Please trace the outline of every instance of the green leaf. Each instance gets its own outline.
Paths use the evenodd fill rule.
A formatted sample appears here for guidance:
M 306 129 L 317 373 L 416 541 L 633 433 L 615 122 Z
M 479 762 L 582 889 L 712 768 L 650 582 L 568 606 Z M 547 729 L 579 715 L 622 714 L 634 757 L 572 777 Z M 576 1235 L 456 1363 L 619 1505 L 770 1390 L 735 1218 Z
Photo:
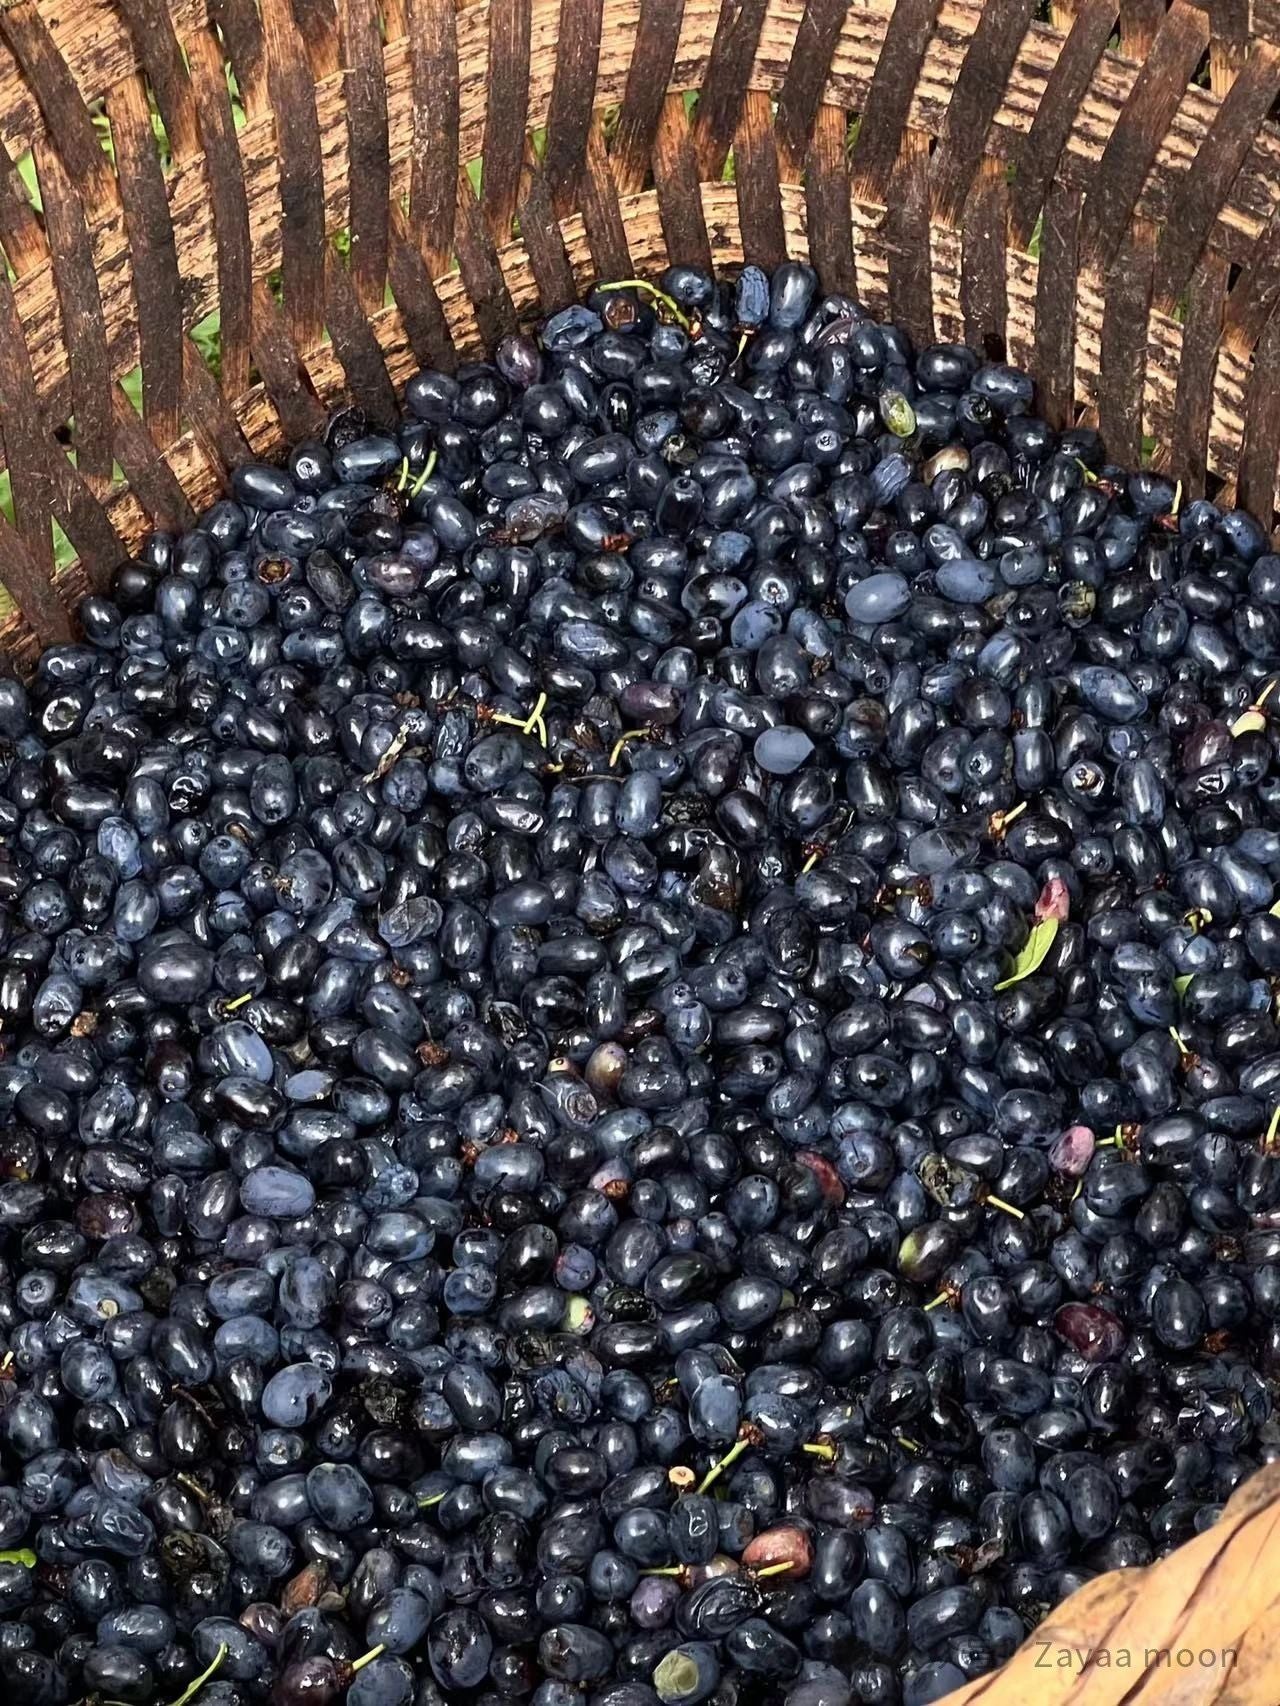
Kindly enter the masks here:
M 36 1553 L 28 1548 L 0 1551 L 0 1563 L 9 1563 L 18 1564 L 33 1570 L 37 1562 Z
M 1046 958 L 1059 930 L 1059 919 L 1049 916 L 1034 925 L 1024 946 L 1016 958 L 1013 971 L 1010 976 L 995 985 L 995 990 L 1000 991 L 1024 979 L 1036 971 Z
M 1277 901 L 1268 909 L 1270 914 L 1274 916 L 1280 917 L 1280 901 Z
M 1194 974 L 1188 974 L 1182 976 L 1176 977 L 1173 981 L 1174 988 L 1179 997 L 1184 996 Z

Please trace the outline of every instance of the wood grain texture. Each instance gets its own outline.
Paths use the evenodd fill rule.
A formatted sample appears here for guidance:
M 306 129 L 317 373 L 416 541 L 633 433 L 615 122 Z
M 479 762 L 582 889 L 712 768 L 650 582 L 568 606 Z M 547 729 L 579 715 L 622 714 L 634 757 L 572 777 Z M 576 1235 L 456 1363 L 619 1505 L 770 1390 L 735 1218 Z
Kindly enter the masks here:
M 999 161 L 986 161 L 982 165 L 963 209 L 961 228 L 962 245 L 961 296 L 966 341 L 992 359 L 1003 360 L 1005 352 L 1007 310 L 1006 247 L 1008 196 L 1005 172 Z
M 721 174 L 751 79 L 751 73 L 769 0 L 721 0 L 717 25 L 700 94 L 695 127 L 695 142 L 701 176 L 712 181 Z
M 1188 288 L 1174 406 L 1165 464 L 1182 482 L 1189 498 L 1205 495 L 1210 427 L 1228 273 L 1227 264 L 1216 256 L 1206 256 L 1197 267 Z
M 142 404 L 147 427 L 158 446 L 166 447 L 179 435 L 181 418 L 183 327 L 172 306 L 181 300 L 181 284 L 165 186 L 157 153 L 146 89 L 137 74 L 117 85 L 107 109 L 116 151 L 137 303 L 139 352 L 142 368 Z
M 840 109 L 822 105 L 815 116 L 804 172 L 808 236 L 811 259 L 828 288 L 857 294 L 856 261 L 849 172 L 846 154 L 847 117 Z
M 1268 1564 L 1280 1535 L 1280 1465 L 1270 1464 L 1236 1491 L 1216 1525 L 1153 1566 L 1100 1575 L 1056 1608 L 1002 1670 L 945 1696 L 940 1706 L 1014 1706 L 1031 1700 L 1038 1706 L 1260 1706 L 1274 1698 L 1275 1661 L 1268 1672 L 1260 1663 L 1259 1642 L 1274 1638 L 1274 1620 L 1280 1601 L 1280 1579 Z M 1175 1663 L 1179 1651 L 1233 1653 L 1235 1659 L 1198 1667 L 1193 1677 Z M 1244 1655 L 1257 1687 L 1247 1685 L 1241 1659 Z M 1108 1663 L 1098 1664 L 1097 1655 L 1105 1649 Z M 1043 1663 L 1047 1652 L 1056 1663 Z
M 153 517 L 172 519 L 217 492 L 235 460 L 318 428 L 327 408 L 353 395 L 382 413 L 415 360 L 450 366 L 505 329 L 570 299 L 594 273 L 659 269 L 671 256 L 705 265 L 810 254 L 828 281 L 896 312 L 918 337 L 965 334 L 1032 364 L 1056 420 L 1094 404 L 1122 446 L 1154 433 L 1165 461 L 1263 493 L 1274 449 L 1275 319 L 1280 288 L 1280 0 L 1079 0 L 1045 14 L 1027 0 L 260 0 L 98 0 L 81 15 L 42 0 L 0 6 L 0 132 L 11 159 L 36 146 L 48 228 L 10 178 L 0 188 L 0 243 L 12 268 L 10 357 L 0 388 L 7 465 L 22 496 L 14 562 L 47 562 L 47 517 L 69 518 L 101 569 Z M 189 328 L 216 309 L 223 332 L 219 378 L 202 368 Z M 119 378 L 142 359 L 145 420 L 120 414 Z M 80 463 L 69 485 L 51 434 L 75 415 Z M 5 384 L 27 385 L 31 442 L 17 444 Z M 109 159 L 90 115 L 104 109 L 125 142 Z M 154 104 L 174 157 L 162 172 L 149 135 Z M 477 195 L 466 168 L 483 153 L 486 165 Z M 1211 87 L 1193 84 L 1207 45 Z M 333 250 L 340 233 L 350 236 L 349 266 Z M 228 58 L 243 114 L 229 100 Z
M 235 399 L 248 389 L 252 338 L 252 264 L 250 218 L 222 48 L 209 30 L 198 30 L 186 43 L 200 117 L 200 126 L 205 148 L 205 176 L 212 216 L 211 242 L 217 286 L 221 348 L 220 372 L 225 395 Z
M 547 136 L 545 164 L 553 204 L 562 218 L 573 205 L 574 192 L 585 169 L 595 95 L 603 24 L 603 0 L 561 0 L 559 35 L 546 123 Z
M 883 199 L 902 150 L 904 134 L 927 51 L 936 24 L 939 0 L 902 0 L 889 15 L 882 46 L 862 108 L 862 122 L 851 158 L 858 198 L 871 201 Z
M 411 83 L 409 211 L 418 243 L 429 272 L 435 277 L 448 270 L 451 258 L 459 163 L 459 60 L 453 0 L 407 0 Z
M 1085 204 L 1080 253 L 1085 263 L 1104 268 L 1122 243 L 1150 168 L 1210 36 L 1206 14 L 1182 0 L 1175 0 L 1137 77 L 1101 158 Z
M 388 270 L 391 171 L 385 72 L 379 12 L 376 0 L 338 0 L 337 12 L 344 69 L 350 192 L 350 258 L 352 283 L 363 314 L 375 313 L 383 306 Z
M 1093 79 L 1116 20 L 1116 0 L 1083 0 L 1051 71 L 1030 127 L 1014 155 L 1015 174 L 1010 203 L 1010 229 L 1012 240 L 1023 248 L 1029 243 L 1064 150 L 1068 147 L 1075 116 Z
M 78 468 L 92 490 L 101 497 L 111 482 L 113 457 L 112 388 L 105 320 L 83 206 L 54 149 L 42 146 L 36 167 L 44 204 L 49 248 L 57 288 L 63 336 L 68 351 L 71 408 Z
M 957 224 L 970 188 L 987 154 L 985 142 L 1008 76 L 1034 10 L 1035 0 L 989 0 L 958 75 L 931 170 L 932 214 L 937 221 L 952 228 Z
M 284 310 L 290 334 L 303 355 L 319 343 L 323 331 L 325 223 L 320 134 L 305 48 L 288 0 L 262 0 L 267 76 L 275 117 L 279 175 L 281 267 Z
M 779 158 L 770 102 L 765 95 L 749 89 L 743 99 L 733 149 L 740 222 L 746 247 L 760 265 L 772 269 L 786 259 L 785 235 L 780 198 Z
M 531 12 L 530 0 L 490 0 L 489 91 L 484 124 L 482 202 L 484 216 L 496 243 L 509 238 L 518 200 L 525 147 L 529 87 Z
M 643 187 L 654 148 L 676 57 L 684 10 L 684 0 L 641 0 L 613 152 L 615 178 L 621 193 L 633 193 Z
M 1205 142 L 1197 152 L 1173 198 L 1170 212 L 1161 235 L 1156 259 L 1155 298 L 1163 305 L 1172 307 L 1209 242 L 1218 213 L 1226 201 L 1265 118 L 1280 92 L 1280 51 L 1260 41 L 1226 93 Z
M 806 0 L 786 75 L 777 103 L 776 126 L 778 151 L 786 175 L 796 177 L 812 140 L 832 61 L 848 9 L 845 0 Z
M 1105 310 L 1103 319 L 1097 390 L 1099 423 L 1111 458 L 1127 466 L 1137 466 L 1141 460 L 1144 431 L 1143 403 L 1147 368 L 1148 329 L 1156 232 L 1147 222 L 1139 222 L 1124 237 L 1107 272 L 1104 287 Z
M 653 139 L 652 167 L 660 219 L 668 253 L 683 262 L 710 267 L 713 263 L 712 249 L 704 218 L 697 159 L 683 99 L 679 94 L 667 96 Z
M 1039 353 L 1038 378 L 1040 407 L 1048 421 L 1059 429 L 1073 423 L 1076 397 L 1076 282 L 1081 202 L 1079 193 L 1065 185 L 1054 185 L 1045 206 L 1035 295 L 1034 342 Z

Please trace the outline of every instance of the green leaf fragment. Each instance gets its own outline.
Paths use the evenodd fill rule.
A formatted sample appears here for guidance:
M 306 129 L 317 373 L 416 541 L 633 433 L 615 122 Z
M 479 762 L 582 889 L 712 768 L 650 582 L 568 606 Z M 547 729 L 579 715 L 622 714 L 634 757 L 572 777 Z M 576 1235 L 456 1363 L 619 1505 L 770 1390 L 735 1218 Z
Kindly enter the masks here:
M 1033 927 L 1026 942 L 1016 958 L 1013 971 L 1010 976 L 995 985 L 995 990 L 1000 991 L 1024 979 L 1036 971 L 1046 958 L 1059 930 L 1059 920 L 1052 916 L 1039 921 Z
M 21 1565 L 29 1569 L 33 1569 L 37 1562 L 36 1554 L 30 1548 L 20 1548 L 22 1549 L 0 1551 L 0 1563 L 9 1563 Z
M 1173 986 L 1178 996 L 1180 997 L 1184 996 L 1194 974 L 1188 974 L 1177 977 L 1173 980 Z

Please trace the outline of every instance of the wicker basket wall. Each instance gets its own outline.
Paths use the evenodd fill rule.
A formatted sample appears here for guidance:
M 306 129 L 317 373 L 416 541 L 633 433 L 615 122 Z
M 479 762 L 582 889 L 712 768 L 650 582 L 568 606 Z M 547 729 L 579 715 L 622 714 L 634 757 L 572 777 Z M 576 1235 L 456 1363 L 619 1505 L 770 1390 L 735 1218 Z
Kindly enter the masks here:
M 396 385 L 419 363 L 449 364 L 523 317 L 564 304 L 585 279 L 654 271 L 670 257 L 719 264 L 808 253 L 833 287 L 852 288 L 921 337 L 964 337 L 1031 367 L 1056 420 L 1083 408 L 1099 420 L 1118 459 L 1152 454 L 1198 493 L 1207 479 L 1272 518 L 1280 418 L 1280 0 L 1075 0 L 898 0 L 259 0 L 0 0 L 0 433 L 16 522 L 0 514 L 0 579 L 15 601 L 0 646 L 28 662 L 39 643 L 67 632 L 75 597 L 153 523 L 180 528 L 220 489 L 230 464 L 308 433 L 343 396 L 385 417 Z M 51 517 L 81 561 L 56 573 Z M 219 362 L 191 332 L 218 311 Z
M 229 467 L 313 432 L 343 399 L 385 419 L 399 383 L 420 364 L 449 367 L 520 320 L 564 305 L 588 279 L 651 274 L 672 258 L 721 266 L 807 254 L 828 281 L 902 321 L 917 339 L 964 338 L 1033 370 L 1049 417 L 1098 420 L 1118 460 L 1152 455 L 1193 493 L 1222 491 L 1274 519 L 1280 420 L 1280 0 L 1075 0 L 479 0 L 0 0 L 0 465 L 10 476 L 14 521 L 0 511 L 0 581 L 13 598 L 0 646 L 20 668 L 70 628 L 75 599 L 153 525 L 182 529 L 223 487 Z M 1189 1628 L 1208 1649 L 1240 1638 L 1245 1658 L 1219 1674 L 1045 1673 L 1033 1646 L 964 1701 L 1215 1701 L 1270 1706 L 1280 1699 L 1280 1663 L 1271 1655 L 1280 1484 L 1268 1470 L 1215 1530 L 1156 1571 L 1104 1579 L 1055 1614 L 1051 1629 L 1080 1644 L 1166 1642 Z M 54 520 L 80 559 L 56 572 Z M 217 361 L 196 331 L 218 313 Z

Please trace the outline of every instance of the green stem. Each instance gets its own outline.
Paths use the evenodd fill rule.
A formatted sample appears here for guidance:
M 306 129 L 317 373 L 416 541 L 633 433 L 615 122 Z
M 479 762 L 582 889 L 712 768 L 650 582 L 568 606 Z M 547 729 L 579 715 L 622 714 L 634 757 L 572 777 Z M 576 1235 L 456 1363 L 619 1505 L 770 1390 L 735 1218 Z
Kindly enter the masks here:
M 987 1203 L 996 1208 L 1001 1210 L 1018 1219 L 1025 1219 L 1025 1212 L 996 1196 L 989 1194 L 986 1198 Z
M 601 293 L 615 292 L 626 289 L 633 289 L 649 295 L 654 300 L 660 302 L 687 333 L 692 334 L 692 323 L 679 307 L 673 298 L 648 281 L 641 279 L 630 279 L 597 285 L 596 289 Z
M 433 473 L 438 459 L 438 450 L 433 447 L 428 456 L 424 468 L 412 487 L 409 494 L 411 500 L 417 497 L 423 487 Z
M 430 1497 L 417 1499 L 418 1504 L 420 1509 L 428 1509 L 440 1503 L 449 1495 L 447 1491 Z
M 722 1473 L 730 1466 L 748 1449 L 749 1440 L 739 1438 L 720 1461 L 713 1464 L 696 1489 L 698 1495 L 704 1495 Z
M 197 1678 L 193 1680 L 171 1706 L 184 1706 L 196 1696 L 206 1683 L 211 1679 L 221 1666 L 228 1654 L 228 1646 L 224 1643 L 219 1646 L 212 1662 Z
M 836 1450 L 834 1446 L 824 1442 L 812 1442 L 803 1444 L 801 1449 L 805 1452 L 821 1458 L 827 1462 L 833 1462 L 836 1456 Z
M 351 1664 L 351 1670 L 354 1674 L 386 1651 L 385 1644 L 379 1644 Z
M 795 1566 L 794 1560 L 787 1560 L 756 1569 L 752 1572 L 757 1580 L 775 1576 L 791 1571 Z

